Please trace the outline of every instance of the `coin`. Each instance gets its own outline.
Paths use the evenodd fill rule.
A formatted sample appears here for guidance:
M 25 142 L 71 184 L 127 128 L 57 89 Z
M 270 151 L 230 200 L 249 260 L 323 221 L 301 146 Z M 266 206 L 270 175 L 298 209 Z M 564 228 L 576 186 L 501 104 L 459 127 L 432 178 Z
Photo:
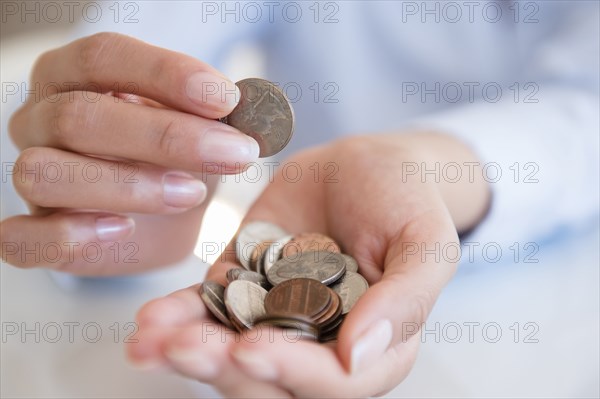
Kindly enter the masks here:
M 368 283 L 360 274 L 350 271 L 346 271 L 345 275 L 334 285 L 331 288 L 339 295 L 342 300 L 343 308 L 343 314 L 347 314 L 362 295 L 366 292 L 369 287 Z
M 239 89 L 241 94 L 240 100 L 232 112 L 221 120 L 253 138 L 258 142 L 260 149 L 259 157 L 267 157 L 278 153 L 287 145 L 293 135 L 294 127 L 294 113 L 291 105 L 281 90 L 275 85 L 267 80 L 255 78 L 248 78 L 237 82 L 236 85 Z
M 200 285 L 199 292 L 201 299 L 209 310 L 215 317 L 229 328 L 234 329 L 234 327 L 228 317 L 227 310 L 224 301 L 224 293 L 225 289 L 221 284 L 211 281 L 206 281 Z
M 316 280 L 304 278 L 294 278 L 283 282 L 270 290 L 265 299 L 265 309 L 268 314 L 291 315 L 303 315 L 312 319 L 321 313 L 329 304 L 331 300 L 329 289 L 328 287 Z
M 291 257 L 297 254 L 312 251 L 327 251 L 339 253 L 341 252 L 339 247 L 333 239 L 325 235 L 317 233 L 304 233 L 294 236 L 283 248 L 282 257 Z
M 271 326 L 279 328 L 283 330 L 284 337 L 287 342 L 294 342 L 300 339 L 318 340 L 319 334 L 319 329 L 313 322 L 305 317 L 298 315 L 288 315 L 284 316 L 275 314 L 273 315 L 266 315 L 256 320 L 255 326 Z
M 325 251 L 318 251 L 316 252 L 307 252 L 300 255 L 297 259 L 283 258 L 276 262 L 267 273 L 268 280 L 275 286 L 280 283 L 289 279 L 302 277 L 317 280 L 325 284 L 331 284 L 340 278 L 345 273 L 345 264 L 344 259 L 341 254 Z
M 236 253 L 238 260 L 246 269 L 250 270 L 250 259 L 253 252 L 262 242 L 269 241 L 274 241 L 289 234 L 275 224 L 259 221 L 254 221 L 242 226 L 236 238 Z
M 358 272 L 358 263 L 355 258 L 347 254 L 342 254 L 343 257 L 346 263 L 346 271 Z
M 272 266 L 275 262 L 281 258 L 281 253 L 284 246 L 292 239 L 291 234 L 280 239 L 275 241 L 267 250 L 263 258 L 263 263 L 262 272 L 266 275 L 268 271 Z
M 228 283 L 230 283 L 238 279 L 239 275 L 244 269 L 237 267 L 236 267 L 229 269 L 226 273 L 226 278 Z
M 323 314 L 317 319 L 315 321 L 320 328 L 327 330 L 335 320 L 341 316 L 342 309 L 341 300 L 338 294 L 329 288 L 328 288 L 331 298 L 330 305 L 325 313 Z
M 251 271 L 243 270 L 238 275 L 236 280 L 240 280 L 247 281 L 257 284 L 268 291 L 271 287 L 271 285 L 266 278 L 266 277 L 256 272 Z
M 258 285 L 249 281 L 235 280 L 229 284 L 225 290 L 225 305 L 229 316 L 240 332 L 244 329 L 248 329 L 252 327 L 256 319 L 265 315 L 264 300 L 267 294 L 266 290 Z
M 254 248 L 251 255 L 249 264 L 250 270 L 257 272 L 262 273 L 262 265 L 263 267 L 262 261 L 266 251 L 273 243 L 273 241 L 264 241 Z

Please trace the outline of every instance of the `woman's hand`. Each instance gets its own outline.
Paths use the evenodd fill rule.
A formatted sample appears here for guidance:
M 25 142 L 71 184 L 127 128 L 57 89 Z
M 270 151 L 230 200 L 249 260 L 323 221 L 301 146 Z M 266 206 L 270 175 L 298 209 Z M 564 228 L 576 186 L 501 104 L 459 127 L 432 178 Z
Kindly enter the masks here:
M 457 232 L 474 226 L 484 215 L 489 199 L 488 189 L 480 174 L 464 175 L 458 181 L 446 182 L 413 173 L 415 164 L 433 171 L 435 163 L 476 161 L 475 157 L 464 145 L 449 137 L 432 134 L 390 134 L 346 139 L 300 153 L 289 161 L 299 164 L 303 177 L 294 183 L 279 173 L 249 211 L 245 221 L 262 220 L 276 223 L 292 233 L 317 232 L 329 235 L 339 243 L 343 251 L 355 257 L 371 286 L 346 317 L 336 346 L 303 341 L 291 342 L 280 334 L 263 331 L 239 336 L 221 326 L 212 319 L 199 298 L 197 285 L 149 303 L 138 313 L 139 343 L 128 345 L 131 361 L 146 366 L 168 366 L 185 375 L 215 385 L 225 396 L 357 397 L 377 395 L 390 390 L 405 378 L 413 364 L 420 339 L 416 332 L 425 321 L 441 290 L 453 275 L 460 253 Z M 237 264 L 231 243 L 219 260 L 209 271 L 207 278 L 224 284 L 226 271 Z M 337 172 L 326 179 L 324 172 L 315 181 L 314 164 L 321 168 L 333 164 Z
M 13 180 L 16 190 L 30 206 L 31 213 L 2 220 L 1 255 L 4 260 L 19 267 L 45 266 L 77 274 L 96 275 L 131 273 L 177 261 L 190 253 L 195 243 L 204 208 L 199 206 L 207 198 L 207 186 L 199 177 L 207 172 L 234 173 L 258 157 L 259 148 L 254 140 L 234 129 L 215 120 L 230 113 L 239 99 L 236 86 L 212 67 L 191 57 L 156 47 L 120 34 L 102 33 L 81 39 L 41 55 L 33 69 L 30 87 L 34 89 L 27 101 L 12 117 L 9 128 L 12 139 L 21 151 L 13 171 Z

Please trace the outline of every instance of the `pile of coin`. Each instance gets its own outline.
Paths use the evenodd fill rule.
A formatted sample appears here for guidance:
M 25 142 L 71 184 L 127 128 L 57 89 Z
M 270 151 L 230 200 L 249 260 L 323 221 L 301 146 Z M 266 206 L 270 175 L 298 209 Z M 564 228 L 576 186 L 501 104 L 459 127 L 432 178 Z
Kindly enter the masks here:
M 294 115 L 293 108 L 283 92 L 273 83 L 263 79 L 255 78 L 248 78 L 237 82 L 236 85 L 240 91 L 240 98 L 238 104 L 230 114 L 220 120 L 222 122 L 234 127 L 253 138 L 258 142 L 260 150 L 259 157 L 268 157 L 280 152 L 289 142 L 293 134 L 294 128 Z
M 228 283 L 226 287 L 215 282 L 205 281 L 200 288 L 200 295 L 207 307 L 218 320 L 228 327 L 242 332 L 255 326 L 272 326 L 287 330 L 293 330 L 303 338 L 324 342 L 336 340 L 337 334 L 345 316 L 368 288 L 368 283 L 358 272 L 358 263 L 351 256 L 341 253 L 340 248 L 333 239 L 319 233 L 306 233 L 293 236 L 278 226 L 267 222 L 257 221 L 246 224 L 239 232 L 236 238 L 236 255 L 243 268 L 231 268 L 226 275 Z

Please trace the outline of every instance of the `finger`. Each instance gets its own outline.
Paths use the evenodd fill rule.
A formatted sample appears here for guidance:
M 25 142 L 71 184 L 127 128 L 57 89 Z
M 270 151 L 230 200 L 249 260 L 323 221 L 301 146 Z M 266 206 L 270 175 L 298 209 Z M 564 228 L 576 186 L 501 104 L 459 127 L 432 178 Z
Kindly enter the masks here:
M 136 316 L 136 322 L 139 330 L 136 335 L 137 341 L 127 345 L 127 352 L 131 361 L 140 368 L 155 368 L 166 363 L 162 354 L 162 347 L 169 336 L 176 332 L 177 328 L 199 320 L 209 318 L 206 308 L 202 302 L 198 292 L 200 284 L 197 284 L 174 292 L 164 297 L 155 299 L 145 304 L 138 312 Z
M 456 270 L 456 263 L 460 257 L 460 248 L 450 216 L 444 211 L 431 211 L 425 215 L 412 220 L 389 245 L 382 280 L 375 284 L 362 296 L 348 315 L 340 332 L 338 352 L 346 368 L 352 373 L 358 373 L 376 362 L 389 348 L 406 342 L 409 337 L 417 332 L 428 316 L 440 292 Z M 454 248 L 457 253 L 451 260 L 444 256 L 439 256 L 441 249 Z
M 58 270 L 69 270 L 78 274 L 92 274 L 98 271 L 95 263 L 102 264 L 101 257 L 115 255 L 109 248 L 117 241 L 123 240 L 133 234 L 134 228 L 134 220 L 124 216 L 111 214 L 87 213 L 57 213 L 47 216 L 28 216 L 22 215 L 6 219 L 0 222 L 1 242 L 0 256 L 6 262 L 16 266 L 26 268 L 42 266 Z
M 202 321 L 180 328 L 178 333 L 173 334 L 164 345 L 163 350 L 164 355 L 168 362 L 170 367 L 187 376 L 214 385 L 227 397 L 291 397 L 288 393 L 273 384 L 261 382 L 249 377 L 235 365 L 229 355 L 229 348 L 244 337 L 214 322 Z
M 17 160 L 13 174 L 13 183 L 17 191 L 25 200 L 42 207 L 100 209 L 116 212 L 158 213 L 179 213 L 197 206 L 203 202 L 206 197 L 206 185 L 187 173 L 163 169 L 147 164 L 125 163 L 94 158 L 45 147 L 33 147 L 22 152 Z
M 99 155 L 106 155 L 147 162 L 173 168 L 213 173 L 221 169 L 237 171 L 247 163 L 257 160 L 260 151 L 257 142 L 250 137 L 225 124 L 186 113 L 168 109 L 159 109 L 126 102 L 113 96 L 79 91 L 74 91 L 56 101 L 44 100 L 29 107 L 27 112 L 17 112 L 13 117 L 10 124 L 11 135 L 18 147 L 45 146 L 67 149 L 75 152 Z
M 160 48 L 130 37 L 115 33 L 105 32 L 79 39 L 63 47 L 45 53 L 38 60 L 32 72 L 32 82 L 41 84 L 46 95 L 68 91 L 83 90 L 98 92 L 114 91 L 131 93 L 152 99 L 171 107 L 213 119 L 223 117 L 232 111 L 239 98 L 237 87 L 211 66 L 187 55 Z
M 129 359 L 135 366 L 142 369 L 173 368 L 190 377 L 212 383 L 217 385 L 220 391 L 229 397 L 288 397 L 290 395 L 268 384 L 256 383 L 232 366 L 228 359 L 226 348 L 217 347 L 222 339 L 227 346 L 227 339 L 236 339 L 236 335 L 233 331 L 220 329 L 223 327 L 211 321 L 206 309 L 200 298 L 198 291 L 200 285 L 197 284 L 151 301 L 144 305 L 137 314 L 136 320 L 139 328 L 135 341 L 127 344 L 126 348 Z M 216 363 L 227 367 L 227 372 L 219 373 L 215 379 L 211 379 L 213 375 L 212 368 Z M 215 345 L 205 354 L 204 349 L 210 342 Z M 206 362 L 207 356 L 218 359 Z
M 405 378 L 415 358 L 418 343 L 411 342 L 411 351 L 404 356 L 399 357 L 393 348 L 381 356 L 378 363 L 358 374 L 349 374 L 340 362 L 334 350 L 324 345 L 306 341 L 296 340 L 294 333 L 270 328 L 261 328 L 259 334 L 253 334 L 252 339 L 242 340 L 232 348 L 231 355 L 236 362 L 247 374 L 260 381 L 275 383 L 282 388 L 290 391 L 297 397 L 339 397 L 344 398 L 369 396 L 391 388 Z
M 136 319 L 137 323 L 141 327 L 181 326 L 201 319 L 209 316 L 199 294 L 200 283 L 174 292 L 164 297 L 155 299 L 145 304 L 138 312 Z

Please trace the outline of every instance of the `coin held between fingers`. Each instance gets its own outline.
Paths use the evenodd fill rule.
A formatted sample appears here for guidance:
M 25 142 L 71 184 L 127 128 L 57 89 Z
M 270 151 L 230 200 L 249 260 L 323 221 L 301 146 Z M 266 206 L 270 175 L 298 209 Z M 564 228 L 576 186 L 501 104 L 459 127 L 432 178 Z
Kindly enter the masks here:
M 275 84 L 263 79 L 249 78 L 236 82 L 237 86 L 240 90 L 241 96 L 238 104 L 229 115 L 221 119 L 222 122 L 234 127 L 257 141 L 260 147 L 260 157 L 267 157 L 277 154 L 289 143 L 294 131 L 294 113 L 291 104 L 280 89 Z

